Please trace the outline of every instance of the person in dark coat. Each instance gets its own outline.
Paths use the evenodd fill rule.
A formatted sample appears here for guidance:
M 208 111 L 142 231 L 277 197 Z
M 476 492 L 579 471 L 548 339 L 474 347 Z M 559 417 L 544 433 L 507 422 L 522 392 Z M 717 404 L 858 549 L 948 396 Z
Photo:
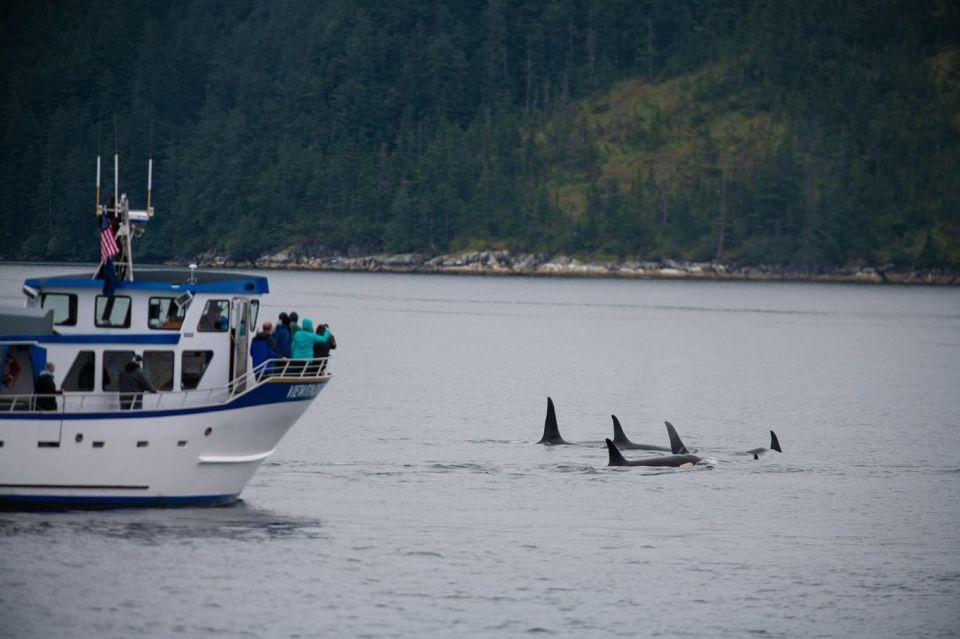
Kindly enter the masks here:
M 257 333 L 251 341 L 250 353 L 252 359 L 253 369 L 255 369 L 264 362 L 270 359 L 279 359 L 280 355 L 277 344 L 272 334 L 272 324 L 269 322 L 263 322 L 261 331 Z
M 54 395 L 59 394 L 54 377 L 55 366 L 51 361 L 46 364 L 45 370 L 41 372 L 35 383 L 36 404 L 37 410 L 46 411 L 57 411 L 57 401 Z
M 298 313 L 294 311 L 289 314 L 289 322 L 288 326 L 290 330 L 291 336 L 295 336 L 297 332 L 301 330 Z
M 138 355 L 126 364 L 119 377 L 120 402 L 121 408 L 126 410 L 142 408 L 142 393 L 145 391 L 153 393 L 159 392 L 147 378 L 142 369 L 142 357 Z
M 274 332 L 273 337 L 280 357 L 290 358 L 291 352 L 292 336 L 289 327 L 290 321 L 288 315 L 283 312 L 279 314 L 279 322 Z

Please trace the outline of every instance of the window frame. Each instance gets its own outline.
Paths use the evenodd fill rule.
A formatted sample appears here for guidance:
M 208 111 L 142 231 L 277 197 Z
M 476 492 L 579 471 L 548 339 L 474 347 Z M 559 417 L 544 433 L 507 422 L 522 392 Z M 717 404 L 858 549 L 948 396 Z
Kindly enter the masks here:
M 56 309 L 54 309 L 54 326 L 76 326 L 78 319 L 78 298 L 76 294 L 55 292 L 45 292 L 41 294 L 41 301 L 40 305 L 42 309 L 46 310 L 45 303 L 48 297 L 66 297 L 67 301 L 68 317 L 62 321 L 56 321 Z
M 128 304 L 125 320 L 123 324 L 104 323 L 99 320 L 99 302 L 101 299 L 110 300 L 111 296 L 97 295 L 94 302 L 94 325 L 98 328 L 118 328 L 127 329 L 131 327 L 131 323 L 133 306 L 133 299 L 129 296 L 113 295 L 112 300 L 127 300 Z
M 186 317 L 186 307 L 181 307 L 177 306 L 175 297 L 163 296 L 149 296 L 147 307 L 147 324 L 149 330 L 180 331 L 182 330 L 183 323 Z M 169 310 L 171 306 L 181 309 L 182 314 L 179 318 L 180 324 L 175 327 L 164 327 L 165 320 L 156 326 L 151 326 L 149 312 L 154 300 L 168 300 L 170 304 L 167 308 L 167 315 L 169 318 Z

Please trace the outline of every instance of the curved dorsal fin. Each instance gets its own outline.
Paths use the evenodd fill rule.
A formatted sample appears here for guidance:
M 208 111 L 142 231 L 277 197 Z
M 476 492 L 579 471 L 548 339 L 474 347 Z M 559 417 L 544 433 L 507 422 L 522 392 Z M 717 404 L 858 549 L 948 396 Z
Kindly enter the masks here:
M 629 443 L 629 440 L 626 436 L 617 417 L 615 415 L 611 415 L 613 423 L 614 433 L 614 437 L 613 439 L 614 443 Z
M 674 427 L 669 421 L 665 421 L 666 426 L 671 445 L 672 454 L 689 454 L 688 450 L 681 440 Z
M 778 452 L 782 452 L 778 439 L 775 433 L 771 429 L 770 433 L 771 437 L 771 444 L 770 448 Z
M 614 443 L 614 442 L 609 439 L 605 439 L 608 451 L 609 458 L 608 465 L 613 466 L 625 465 L 626 461 Z

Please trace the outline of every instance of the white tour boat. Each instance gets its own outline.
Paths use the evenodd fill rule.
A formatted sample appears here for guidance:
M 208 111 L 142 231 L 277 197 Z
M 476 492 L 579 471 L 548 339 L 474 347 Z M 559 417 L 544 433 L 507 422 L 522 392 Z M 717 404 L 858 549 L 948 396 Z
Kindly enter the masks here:
M 27 279 L 23 286 L 26 307 L 0 308 L 0 357 L 4 377 L 0 390 L 0 508 L 73 507 L 220 504 L 235 501 L 262 461 L 272 454 L 282 437 L 302 415 L 331 378 L 326 358 L 303 360 L 271 359 L 253 368 L 250 349 L 262 297 L 269 291 L 266 277 L 198 269 L 134 270 L 131 243 L 154 213 L 150 203 L 151 162 L 149 166 L 147 209 L 133 211 L 118 190 L 117 157 L 112 204 L 100 205 L 100 158 L 97 162 L 97 214 L 101 224 L 101 264 L 96 273 Z M 120 372 L 138 355 L 145 374 L 159 392 L 120 396 Z M 58 394 L 37 394 L 35 383 L 49 361 L 54 363 Z

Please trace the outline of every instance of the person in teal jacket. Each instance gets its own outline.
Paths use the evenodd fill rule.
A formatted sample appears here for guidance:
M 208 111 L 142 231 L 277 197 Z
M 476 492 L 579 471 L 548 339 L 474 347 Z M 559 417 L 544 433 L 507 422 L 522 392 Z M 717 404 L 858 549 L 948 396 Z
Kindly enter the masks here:
M 314 343 L 328 344 L 331 335 L 328 329 L 325 329 L 322 334 L 315 334 L 312 319 L 305 318 L 302 323 L 302 328 L 293 335 L 292 348 L 292 359 L 313 359 L 314 355 L 313 350 Z

